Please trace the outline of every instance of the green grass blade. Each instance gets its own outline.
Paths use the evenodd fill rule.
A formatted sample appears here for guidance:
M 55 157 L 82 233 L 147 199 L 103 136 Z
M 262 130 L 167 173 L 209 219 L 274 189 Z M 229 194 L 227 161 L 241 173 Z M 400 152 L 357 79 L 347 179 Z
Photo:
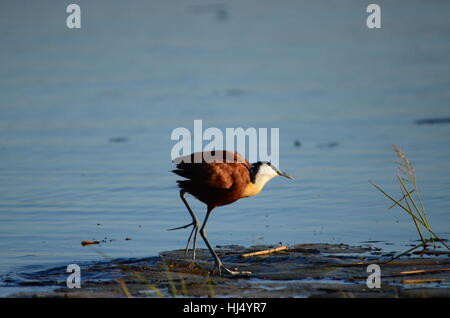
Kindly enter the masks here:
M 423 246 L 427 243 L 426 242 L 422 242 L 422 243 L 402 253 L 397 256 L 396 256 L 392 258 L 388 261 L 385 263 L 388 263 L 396 259 L 400 258 L 400 257 L 413 251 L 414 250 L 418 249 L 418 248 Z
M 429 224 L 429 222 L 427 214 L 422 201 L 421 198 L 419 189 L 417 187 L 414 189 L 417 189 L 416 194 L 415 194 L 417 197 L 420 207 L 423 212 L 424 217 L 427 224 Z
M 400 207 L 412 217 L 421 224 L 425 227 L 425 224 L 419 219 L 410 211 L 401 204 L 396 200 L 388 194 L 382 189 L 378 186 L 370 181 L 368 182 L 370 183 L 386 196 L 391 200 L 398 206 Z
M 419 225 L 418 225 L 416 220 L 413 217 L 412 219 L 417 230 L 419 234 L 421 241 L 425 243 L 426 241 L 423 236 L 422 232 Z M 408 209 L 412 211 L 410 205 L 408 201 L 408 194 L 406 194 L 405 201 L 406 204 Z
M 405 195 L 400 199 L 397 201 L 400 202 L 404 200 L 407 196 L 408 195 Z M 395 202 L 394 204 L 393 204 L 386 210 L 389 210 L 396 206 Z M 414 189 L 413 189 L 409 192 L 412 193 L 416 190 Z
M 398 179 L 403 189 L 406 193 L 407 197 L 408 196 L 412 203 L 414 208 L 422 221 L 427 230 L 430 228 L 429 224 L 425 221 L 421 212 L 418 208 L 415 202 L 415 201 L 408 190 L 407 190 L 405 185 L 401 178 L 397 175 L 397 179 Z

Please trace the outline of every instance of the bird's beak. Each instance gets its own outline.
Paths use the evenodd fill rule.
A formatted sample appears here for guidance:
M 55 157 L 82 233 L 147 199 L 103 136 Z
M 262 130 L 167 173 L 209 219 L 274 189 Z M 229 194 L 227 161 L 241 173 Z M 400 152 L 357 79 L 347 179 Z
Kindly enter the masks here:
M 279 174 L 279 175 L 287 178 L 292 180 L 295 179 L 291 176 L 285 173 L 280 171 Z

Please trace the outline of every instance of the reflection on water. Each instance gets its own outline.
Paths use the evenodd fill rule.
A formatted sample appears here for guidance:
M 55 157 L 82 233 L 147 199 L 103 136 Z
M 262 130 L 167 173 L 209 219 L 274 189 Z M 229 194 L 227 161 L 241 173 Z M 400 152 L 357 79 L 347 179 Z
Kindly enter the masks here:
M 386 209 L 390 203 L 369 184 L 369 179 L 395 192 L 395 157 L 390 148 L 391 143 L 399 144 L 415 165 L 424 200 L 435 232 L 449 236 L 450 124 L 418 125 L 415 120 L 450 117 L 450 55 L 448 2 L 403 4 L 407 2 L 379 2 L 383 10 L 383 29 L 370 31 L 365 28 L 365 8 L 355 1 L 347 1 L 338 7 L 324 0 L 311 3 L 295 1 L 229 1 L 215 13 L 185 1 L 155 2 L 139 1 L 133 7 L 122 1 L 94 2 L 78 1 L 83 13 L 82 29 L 77 31 L 65 29 L 65 4 L 30 3 L 25 7 L 14 1 L 4 1 L 0 6 L 1 53 L 0 111 L 0 273 L 19 271 L 24 266 L 44 266 L 102 259 L 101 252 L 113 257 L 144 257 L 184 246 L 187 231 L 167 232 L 167 228 L 185 224 L 190 219 L 179 199 L 170 161 L 170 132 L 178 126 L 192 129 L 194 119 L 202 119 L 205 127 L 280 127 L 280 167 L 296 177 L 296 181 L 272 180 L 260 195 L 216 210 L 208 224 L 209 237 L 213 244 L 239 244 L 244 245 L 311 242 L 343 242 L 351 244 L 369 240 L 390 241 L 395 249 L 416 239 L 415 229 L 403 212 Z M 80 246 L 82 240 L 106 241 L 95 248 Z M 203 218 L 204 205 L 191 200 L 193 208 Z

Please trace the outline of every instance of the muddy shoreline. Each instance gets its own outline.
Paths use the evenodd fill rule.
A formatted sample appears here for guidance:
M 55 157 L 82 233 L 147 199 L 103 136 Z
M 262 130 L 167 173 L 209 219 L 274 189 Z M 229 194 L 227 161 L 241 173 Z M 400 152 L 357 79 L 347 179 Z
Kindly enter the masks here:
M 450 270 L 450 259 L 447 255 L 438 257 L 425 255 L 419 256 L 413 255 L 385 263 L 392 258 L 390 254 L 385 254 L 378 248 L 340 244 L 299 244 L 290 246 L 285 250 L 270 254 L 243 258 L 241 254 L 273 248 L 273 246 L 255 246 L 247 248 L 240 246 L 222 246 L 216 251 L 228 267 L 251 272 L 251 275 L 227 276 L 217 276 L 210 273 L 213 263 L 208 251 L 204 249 L 197 250 L 198 259 L 195 264 L 191 262 L 189 256 L 185 259 L 183 250 L 163 252 L 157 257 L 141 259 L 119 259 L 82 266 L 81 288 L 69 289 L 66 285 L 67 274 L 64 268 L 58 268 L 30 275 L 15 288 L 28 286 L 47 287 L 47 291 L 13 293 L 7 297 L 235 297 L 244 298 L 267 297 L 450 297 Z M 381 271 L 380 288 L 368 288 L 367 279 L 372 272 L 367 272 L 368 264 L 379 264 Z

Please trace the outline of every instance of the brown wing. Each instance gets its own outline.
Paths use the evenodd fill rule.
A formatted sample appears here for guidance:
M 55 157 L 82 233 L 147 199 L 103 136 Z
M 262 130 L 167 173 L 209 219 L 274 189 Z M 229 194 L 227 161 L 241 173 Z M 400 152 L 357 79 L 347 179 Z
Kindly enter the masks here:
M 197 182 L 213 187 L 218 188 L 228 189 L 234 184 L 234 173 L 236 165 L 243 165 L 246 169 L 250 169 L 250 164 L 238 153 L 227 151 L 210 151 L 212 152 L 194 153 L 188 156 L 178 158 L 173 161 L 177 163 L 177 169 L 172 171 L 175 173 L 191 180 Z M 201 162 L 195 164 L 196 160 Z

